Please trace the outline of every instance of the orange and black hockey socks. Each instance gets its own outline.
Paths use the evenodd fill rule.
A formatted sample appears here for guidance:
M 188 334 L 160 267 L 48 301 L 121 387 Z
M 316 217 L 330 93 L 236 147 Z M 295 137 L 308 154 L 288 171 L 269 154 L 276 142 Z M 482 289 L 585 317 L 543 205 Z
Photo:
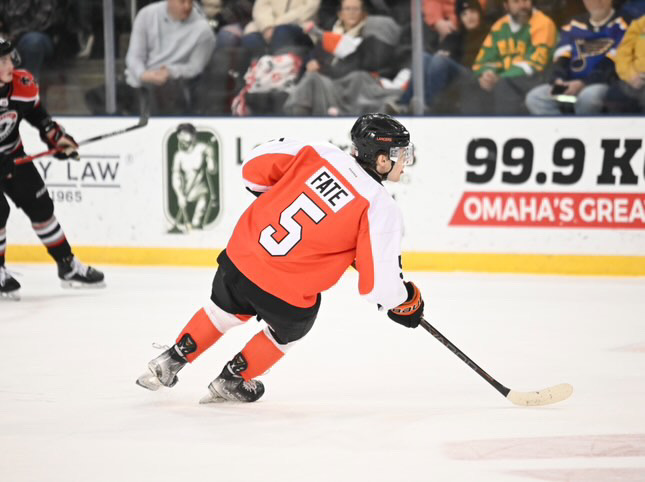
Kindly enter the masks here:
M 268 332 L 267 328 L 254 336 L 247 344 L 241 352 L 248 365 L 246 369 L 238 374 L 248 381 L 264 373 L 283 357 L 285 353 L 278 345 Z
M 195 314 L 185 327 L 177 338 L 176 343 L 176 348 L 185 358 L 189 363 L 194 360 L 211 346 L 225 333 L 230 329 L 234 327 L 242 324 L 252 317 L 249 315 L 236 315 L 226 312 L 220 308 L 210 300 L 206 305 Z
M 217 341 L 223 334 L 222 332 L 217 329 L 203 308 L 193 316 L 177 338 L 176 343 L 179 350 L 188 362 L 192 362 L 194 360 Z

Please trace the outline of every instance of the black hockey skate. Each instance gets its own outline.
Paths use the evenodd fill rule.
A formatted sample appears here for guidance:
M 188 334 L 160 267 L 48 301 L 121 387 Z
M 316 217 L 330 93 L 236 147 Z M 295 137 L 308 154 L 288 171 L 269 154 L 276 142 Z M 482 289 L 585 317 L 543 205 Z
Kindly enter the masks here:
M 144 388 L 154 391 L 158 390 L 162 386 L 170 388 L 174 386 L 178 381 L 177 373 L 184 367 L 187 362 L 185 358 L 177 352 L 176 345 L 169 348 L 167 346 L 163 347 L 165 350 L 162 354 L 152 360 L 148 364 L 148 370 L 137 379 L 136 384 Z
M 209 394 L 203 397 L 199 402 L 203 404 L 210 403 L 216 403 L 225 401 L 244 402 L 252 402 L 256 401 L 264 394 L 265 390 L 263 383 L 261 381 L 253 379 L 247 382 L 238 374 L 246 369 L 248 365 L 243 355 L 239 352 L 235 358 L 226 365 L 219 376 L 208 385 Z
M 21 286 L 19 282 L 9 273 L 5 266 L 0 266 L 0 298 L 4 298 L 11 299 L 16 301 L 20 300 L 19 290 Z
M 104 274 L 100 271 L 93 268 L 82 263 L 74 256 L 70 255 L 57 263 L 58 267 L 58 275 L 61 280 L 61 284 L 63 288 L 101 288 L 105 286 L 104 279 Z

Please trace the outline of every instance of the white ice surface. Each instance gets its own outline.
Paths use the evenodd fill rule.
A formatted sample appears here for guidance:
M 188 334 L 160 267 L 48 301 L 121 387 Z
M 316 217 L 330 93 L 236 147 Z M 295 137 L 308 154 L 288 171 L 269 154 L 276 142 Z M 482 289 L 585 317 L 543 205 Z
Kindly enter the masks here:
M 538 408 L 515 407 L 426 332 L 399 327 L 356 295 L 356 275 L 350 273 L 325 295 L 315 327 L 263 379 L 268 391 L 258 404 L 198 405 L 208 383 L 260 326 L 254 321 L 231 332 L 180 375 L 180 383 L 172 389 L 149 393 L 133 383 L 156 352 L 151 342 L 170 343 L 209 295 L 213 269 L 104 267 L 108 288 L 98 291 L 66 291 L 59 287 L 54 265 L 11 265 L 23 286 L 21 302 L 0 301 L 0 482 L 272 481 L 645 481 L 645 279 L 586 278 L 410 273 L 425 297 L 427 319 L 483 368 L 509 388 L 528 392 L 566 381 L 575 387 L 572 398 L 558 405 Z

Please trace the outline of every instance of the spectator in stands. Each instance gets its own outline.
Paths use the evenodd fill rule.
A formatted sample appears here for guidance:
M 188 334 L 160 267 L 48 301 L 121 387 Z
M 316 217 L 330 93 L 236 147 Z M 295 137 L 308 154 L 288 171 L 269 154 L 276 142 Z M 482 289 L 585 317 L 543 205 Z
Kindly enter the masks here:
M 21 67 L 32 73 L 36 81 L 40 81 L 43 68 L 46 62 L 50 61 L 58 51 L 65 53 L 67 57 L 72 57 L 68 51 L 73 47 L 69 42 L 70 37 L 76 38 L 76 34 L 71 32 L 72 28 L 66 24 L 69 17 L 69 4 L 67 0 L 0 0 L 0 34 L 6 39 L 12 42 L 22 59 Z
M 459 0 L 456 4 L 456 13 L 459 20 L 457 30 L 447 35 L 439 45 L 436 54 L 424 53 L 424 92 L 426 109 L 432 107 L 437 99 L 441 99 L 443 104 L 448 104 L 441 95 L 457 77 L 468 77 L 471 73 L 472 66 L 482 44 L 488 32 L 489 27 L 484 23 L 482 6 L 478 0 Z M 406 113 L 413 93 L 412 85 L 410 85 L 400 100 L 399 104 L 389 106 L 391 112 L 395 114 Z
M 194 83 L 211 58 L 215 47 L 215 36 L 203 14 L 193 7 L 193 0 L 163 0 L 149 5 L 140 10 L 135 18 L 126 59 L 126 81 L 131 88 L 151 87 L 154 93 L 153 113 L 176 114 L 189 113 L 194 103 Z
M 363 0 L 342 0 L 341 6 L 338 12 L 338 20 L 330 31 L 324 31 L 310 24 L 307 29 L 316 40 L 313 57 L 306 63 L 306 73 L 289 96 L 284 107 L 285 113 L 293 115 L 357 114 L 361 108 L 367 109 L 369 105 L 383 105 L 387 96 L 397 98 L 401 93 L 400 87 L 389 86 L 385 87 L 379 76 L 394 77 L 398 71 L 395 53 L 401 30 L 392 18 L 367 14 Z M 360 99 L 362 107 L 356 105 Z
M 434 52 L 437 50 L 439 45 L 448 35 L 457 31 L 457 20 L 455 8 L 455 0 L 423 0 L 422 9 L 425 24 L 424 39 L 427 51 Z
M 586 12 L 581 0 L 533 0 L 534 7 L 541 11 L 553 20 L 557 27 L 562 26 L 567 21 L 574 16 Z M 504 0 L 487 0 L 485 7 L 485 11 L 484 15 L 486 20 L 492 23 L 504 15 Z
M 557 30 L 552 20 L 534 7 L 531 0 L 504 0 L 504 5 L 508 13 L 493 25 L 481 48 L 473 65 L 473 75 L 467 80 L 461 82 L 461 112 L 468 115 L 493 113 L 507 115 L 524 113 L 524 99 L 528 91 L 542 81 L 543 71 L 549 64 L 556 41 Z
M 315 49 L 306 64 L 306 72 L 317 72 L 332 78 L 338 78 L 360 67 L 360 52 L 356 49 L 347 55 L 343 49 L 336 51 L 328 45 L 326 50 L 323 37 L 324 32 L 311 22 L 306 25 L 306 29 L 316 41 Z M 363 0 L 351 0 L 342 2 L 337 14 L 337 20 L 329 30 L 337 37 L 327 36 L 334 39 L 343 40 L 347 43 L 349 49 L 350 45 L 358 47 L 368 16 Z
M 588 13 L 575 18 L 561 30 L 560 41 L 556 50 L 551 82 L 536 87 L 527 94 L 526 104 L 530 112 L 537 115 L 557 115 L 561 113 L 561 100 L 573 100 L 573 109 L 576 114 L 597 114 L 603 110 L 605 97 L 610 85 L 616 78 L 614 59 L 617 47 L 621 41 L 629 23 L 612 8 L 612 0 L 583 0 Z
M 253 4 L 251 0 L 202 0 L 202 5 L 209 23 L 216 34 L 216 48 L 239 46 L 244 29 L 248 23 L 252 21 L 252 16 Z
M 424 39 L 427 51 L 434 52 L 441 49 L 441 45 L 449 35 L 457 33 L 459 26 L 459 19 L 456 11 L 456 7 L 458 3 L 456 0 L 423 0 L 422 7 L 425 28 Z M 486 0 L 478 0 L 483 9 L 486 5 Z
M 301 27 L 304 23 L 314 19 L 320 5 L 320 0 L 256 0 L 253 9 L 253 21 L 246 26 L 244 35 L 241 40 L 242 46 L 251 50 L 256 57 L 267 53 L 273 54 L 281 52 L 284 47 L 311 47 L 311 42 L 309 38 L 303 31 Z
M 645 112 L 645 14 L 631 23 L 624 37 L 617 50 L 615 58 L 616 70 L 620 81 L 612 86 L 607 96 L 607 101 L 610 112 Z

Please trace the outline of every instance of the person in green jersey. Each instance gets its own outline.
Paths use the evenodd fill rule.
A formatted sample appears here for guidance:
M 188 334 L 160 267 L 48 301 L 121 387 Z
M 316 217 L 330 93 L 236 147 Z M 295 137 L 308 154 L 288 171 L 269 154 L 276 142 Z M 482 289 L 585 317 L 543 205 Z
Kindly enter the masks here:
M 526 113 L 523 100 L 526 94 L 533 87 L 543 82 L 543 74 L 546 67 L 550 64 L 557 37 L 557 29 L 553 21 L 542 12 L 534 8 L 532 0 L 504 0 L 504 6 L 507 14 L 494 23 L 479 51 L 472 68 L 473 75 L 463 82 L 461 108 L 462 114 L 494 114 L 509 115 Z

